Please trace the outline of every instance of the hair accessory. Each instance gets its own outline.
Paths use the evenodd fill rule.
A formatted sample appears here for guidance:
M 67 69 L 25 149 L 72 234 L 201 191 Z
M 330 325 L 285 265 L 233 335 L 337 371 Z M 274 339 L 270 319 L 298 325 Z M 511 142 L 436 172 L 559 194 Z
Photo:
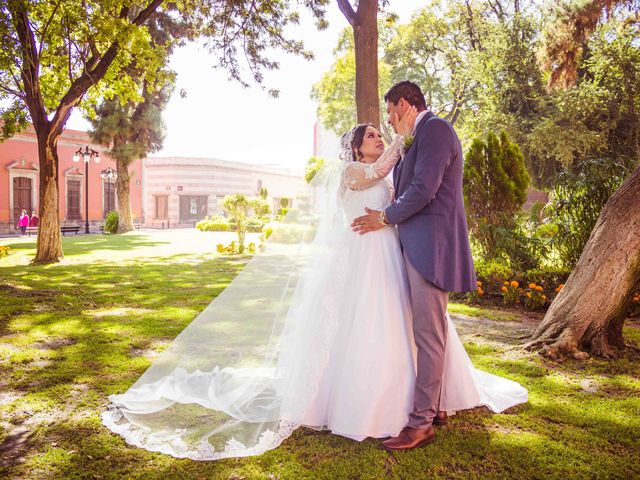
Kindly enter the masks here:
M 342 135 L 341 140 L 341 151 L 339 157 L 342 161 L 347 163 L 355 161 L 352 145 L 355 132 L 358 127 L 357 125 Z

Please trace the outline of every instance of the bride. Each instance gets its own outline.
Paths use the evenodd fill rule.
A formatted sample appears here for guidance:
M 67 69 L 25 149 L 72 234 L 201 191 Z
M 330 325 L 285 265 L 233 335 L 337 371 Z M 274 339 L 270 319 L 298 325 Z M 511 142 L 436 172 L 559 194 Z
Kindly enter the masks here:
M 256 455 L 278 446 L 300 426 L 326 430 L 356 440 L 396 436 L 404 427 L 412 410 L 416 364 L 407 276 L 396 230 L 390 226 L 361 237 L 348 226 L 366 207 L 381 210 L 390 203 L 394 190 L 386 177 L 400 158 L 404 140 L 412 131 L 417 112 L 413 108 L 399 120 L 395 118 L 398 133 L 386 150 L 379 132 L 371 125 L 357 125 L 342 137 L 341 163 L 324 166 L 316 175 L 308 195 L 301 198 L 282 224 L 274 226 L 263 250 L 250 261 L 240 274 L 174 341 L 126 393 L 108 397 L 111 403 L 102 416 L 104 424 L 131 444 L 178 457 L 205 460 Z M 527 400 L 527 392 L 520 384 L 474 369 L 449 317 L 440 411 L 450 413 L 483 405 L 497 413 Z

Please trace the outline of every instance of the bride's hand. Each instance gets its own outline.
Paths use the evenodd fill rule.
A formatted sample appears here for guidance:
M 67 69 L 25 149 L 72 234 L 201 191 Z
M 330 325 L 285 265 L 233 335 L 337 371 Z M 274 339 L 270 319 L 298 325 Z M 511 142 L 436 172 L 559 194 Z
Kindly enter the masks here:
M 412 133 L 417 115 L 417 110 L 415 106 L 411 106 L 405 113 L 401 119 L 397 121 L 396 126 L 397 133 L 406 137 Z

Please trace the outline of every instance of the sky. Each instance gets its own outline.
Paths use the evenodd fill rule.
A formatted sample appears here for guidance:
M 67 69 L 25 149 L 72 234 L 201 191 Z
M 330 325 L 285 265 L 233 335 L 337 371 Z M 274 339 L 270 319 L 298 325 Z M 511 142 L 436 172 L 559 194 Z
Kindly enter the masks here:
M 279 98 L 271 98 L 267 92 L 254 84 L 247 88 L 232 80 L 224 70 L 213 68 L 215 57 L 200 44 L 192 43 L 175 51 L 170 65 L 178 74 L 176 88 L 163 115 L 167 131 L 163 149 L 154 156 L 185 156 L 206 157 L 257 164 L 278 166 L 300 171 L 313 153 L 313 136 L 317 105 L 310 97 L 312 87 L 330 67 L 334 60 L 333 53 L 339 34 L 349 24 L 337 7 L 337 2 L 333 1 L 327 7 L 328 29 L 318 32 L 310 14 L 301 11 L 301 24 L 291 29 L 291 36 L 304 41 L 306 48 L 315 54 L 314 60 L 308 61 L 293 55 L 278 52 L 272 57 L 280 62 L 280 70 L 265 73 L 265 87 L 280 89 Z M 391 0 L 387 10 L 399 14 L 401 21 L 407 21 L 415 10 L 425 6 L 425 2 L 417 0 Z M 77 109 L 67 124 L 67 128 L 87 130 L 88 124 Z M 185 99 L 179 93 L 182 88 L 188 93 Z

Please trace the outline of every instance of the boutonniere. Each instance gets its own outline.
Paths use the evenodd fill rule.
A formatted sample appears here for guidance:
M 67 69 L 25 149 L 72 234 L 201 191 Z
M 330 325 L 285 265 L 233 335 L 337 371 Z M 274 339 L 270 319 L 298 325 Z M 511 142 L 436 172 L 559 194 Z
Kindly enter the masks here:
M 409 149 L 413 143 L 414 141 L 414 136 L 412 135 L 410 135 L 405 138 L 403 146 L 403 150 L 405 154 Z

